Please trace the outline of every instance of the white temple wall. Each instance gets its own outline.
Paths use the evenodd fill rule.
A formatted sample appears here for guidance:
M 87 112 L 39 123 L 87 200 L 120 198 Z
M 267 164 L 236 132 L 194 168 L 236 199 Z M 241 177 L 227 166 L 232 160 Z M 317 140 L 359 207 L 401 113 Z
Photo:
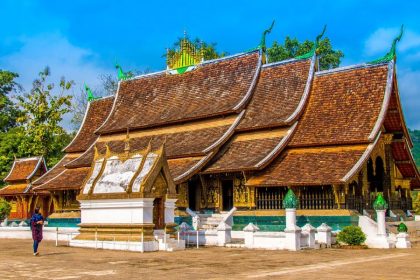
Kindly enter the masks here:
M 106 224 L 149 224 L 153 223 L 153 204 L 154 198 L 134 198 L 132 199 L 122 199 L 84 200 L 80 201 L 81 217 L 81 224 L 87 224 L 97 223 Z

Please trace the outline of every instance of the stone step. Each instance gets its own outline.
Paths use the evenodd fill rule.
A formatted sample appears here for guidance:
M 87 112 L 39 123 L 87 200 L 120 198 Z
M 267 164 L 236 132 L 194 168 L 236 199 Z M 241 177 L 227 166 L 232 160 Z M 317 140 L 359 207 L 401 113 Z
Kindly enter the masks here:
M 245 248 L 245 244 L 243 242 L 242 244 L 236 243 L 228 243 L 224 245 L 226 246 L 224 247 L 231 248 Z
M 205 220 L 200 220 L 200 223 L 205 224 L 220 224 L 221 221 L 223 221 L 223 219 L 209 219 Z

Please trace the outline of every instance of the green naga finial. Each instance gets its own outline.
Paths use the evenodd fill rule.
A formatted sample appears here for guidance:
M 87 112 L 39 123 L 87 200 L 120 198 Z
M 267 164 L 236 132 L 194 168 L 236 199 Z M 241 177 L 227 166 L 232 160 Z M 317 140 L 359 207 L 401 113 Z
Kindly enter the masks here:
M 84 87 L 85 85 L 85 90 L 87 94 L 87 100 L 90 102 L 96 99 L 96 98 L 93 94 L 90 88 L 85 84 Z
M 132 74 L 128 72 L 128 73 L 123 71 L 121 66 L 116 62 L 115 67 L 118 71 L 118 72 L 117 76 L 119 81 L 124 80 L 126 80 L 132 77 L 133 76 Z
M 285 196 L 283 200 L 283 208 L 287 209 L 291 209 L 292 208 L 296 209 L 298 205 L 298 201 L 294 193 L 291 189 L 289 189 Z
M 274 19 L 270 27 L 268 28 L 270 29 L 266 29 L 263 33 L 259 47 L 264 53 L 266 50 L 266 35 L 270 33 L 271 33 L 271 31 L 275 23 L 275 21 Z
M 327 25 L 324 25 L 323 31 L 316 37 L 314 44 L 312 48 L 308 53 L 295 57 L 297 59 L 306 59 L 311 57 L 316 53 L 319 46 L 320 39 L 322 38 L 325 33 Z
M 376 210 L 386 210 L 388 208 L 388 204 L 384 198 L 381 193 L 379 193 L 376 199 L 373 204 L 373 208 Z
M 397 37 L 393 39 L 393 42 L 390 50 L 386 55 L 381 58 L 378 59 L 368 63 L 373 64 L 377 64 L 381 63 L 388 62 L 396 58 L 396 44 L 401 40 L 404 30 L 404 25 L 401 25 L 400 32 L 400 33 Z

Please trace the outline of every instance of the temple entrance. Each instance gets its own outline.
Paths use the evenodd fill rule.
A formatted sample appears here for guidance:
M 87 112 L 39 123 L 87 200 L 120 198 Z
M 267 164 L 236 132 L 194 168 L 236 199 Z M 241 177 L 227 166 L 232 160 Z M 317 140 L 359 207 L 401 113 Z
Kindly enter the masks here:
M 197 203 L 197 198 L 196 200 L 197 194 L 197 187 L 196 180 L 192 180 L 188 181 L 188 206 L 191 210 L 196 211 L 198 210 Z
M 201 189 L 201 185 L 198 177 L 196 176 L 191 178 L 188 182 L 188 208 L 192 210 L 192 211 L 196 211 L 200 210 L 200 203 Z
M 233 180 L 223 180 L 222 183 L 222 196 L 223 206 L 222 210 L 225 211 L 230 211 L 233 207 Z
M 375 169 L 374 167 L 373 160 L 369 159 L 367 166 L 368 175 L 369 189 L 371 193 L 383 192 L 384 188 L 384 176 L 385 178 L 384 164 L 382 158 L 378 156 L 375 160 Z
M 153 222 L 155 225 L 155 229 L 163 229 L 165 225 L 164 224 L 164 211 L 165 209 L 164 204 L 164 200 L 161 198 L 155 198 L 154 202 L 153 203 Z

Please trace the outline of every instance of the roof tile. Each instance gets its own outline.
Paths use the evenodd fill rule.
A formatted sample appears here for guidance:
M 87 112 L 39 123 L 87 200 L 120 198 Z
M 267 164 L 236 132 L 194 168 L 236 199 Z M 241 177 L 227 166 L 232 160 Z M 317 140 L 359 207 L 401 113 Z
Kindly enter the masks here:
M 98 131 L 102 134 L 136 128 L 148 127 L 177 122 L 236 112 L 235 106 L 239 104 L 246 96 L 257 73 L 259 62 L 259 52 L 252 52 L 246 54 L 199 65 L 195 70 L 179 75 L 172 75 L 164 73 L 147 76 L 121 82 L 114 108 L 109 118 Z

